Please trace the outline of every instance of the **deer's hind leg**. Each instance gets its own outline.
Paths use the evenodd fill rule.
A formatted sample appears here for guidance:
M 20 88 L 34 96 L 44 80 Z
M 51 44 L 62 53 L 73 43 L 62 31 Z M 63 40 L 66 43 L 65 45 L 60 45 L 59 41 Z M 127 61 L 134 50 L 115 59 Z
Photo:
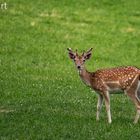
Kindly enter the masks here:
M 140 81 L 138 81 L 138 85 L 137 89 L 136 96 L 140 103 Z
M 140 117 L 140 85 L 139 81 L 140 83 L 138 75 L 134 80 L 131 86 L 126 92 L 127 94 L 131 99 L 134 103 L 136 107 L 136 111 L 137 110 L 135 118 L 134 123 L 137 123 Z
M 137 107 L 136 105 L 137 109 L 137 112 L 134 123 L 137 123 L 140 117 L 140 81 L 138 81 L 137 90 L 136 88 L 135 96 L 137 100 Z

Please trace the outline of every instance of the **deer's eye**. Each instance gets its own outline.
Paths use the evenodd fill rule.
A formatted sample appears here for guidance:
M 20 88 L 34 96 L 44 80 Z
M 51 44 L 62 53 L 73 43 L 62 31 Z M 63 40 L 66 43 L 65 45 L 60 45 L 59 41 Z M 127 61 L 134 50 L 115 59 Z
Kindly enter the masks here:
M 85 59 L 82 61 L 85 62 Z

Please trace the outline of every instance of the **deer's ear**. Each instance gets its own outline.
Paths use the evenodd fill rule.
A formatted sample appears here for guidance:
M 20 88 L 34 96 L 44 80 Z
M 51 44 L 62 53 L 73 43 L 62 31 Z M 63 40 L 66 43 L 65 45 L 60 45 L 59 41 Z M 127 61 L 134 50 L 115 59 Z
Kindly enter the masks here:
M 90 59 L 91 55 L 91 53 L 87 54 L 83 57 L 87 60 Z
M 84 52 L 84 57 L 87 61 L 88 58 L 89 60 L 92 54 L 92 48 L 90 48 L 85 54 Z
M 71 48 L 66 49 L 70 52 L 68 52 L 69 54 L 70 59 L 75 59 L 75 55 L 72 51 Z
M 69 51 L 69 56 L 71 59 L 75 59 L 75 54 L 74 54 L 70 52 Z

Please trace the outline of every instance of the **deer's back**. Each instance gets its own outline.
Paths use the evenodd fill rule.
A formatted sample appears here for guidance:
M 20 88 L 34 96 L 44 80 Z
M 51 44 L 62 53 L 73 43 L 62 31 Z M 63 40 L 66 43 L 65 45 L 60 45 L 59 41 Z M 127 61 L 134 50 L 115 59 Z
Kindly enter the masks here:
M 125 90 L 127 88 L 131 86 L 131 84 L 135 78 L 136 76 L 140 75 L 140 69 L 136 68 L 137 67 L 128 66 L 126 67 L 121 67 L 106 69 L 97 70 L 94 74 L 93 79 L 97 79 L 100 80 L 100 84 L 98 81 L 98 84 L 102 85 L 102 87 L 105 85 L 109 87 L 110 88 L 117 87 L 119 89 Z M 102 80 L 102 84 L 101 82 Z

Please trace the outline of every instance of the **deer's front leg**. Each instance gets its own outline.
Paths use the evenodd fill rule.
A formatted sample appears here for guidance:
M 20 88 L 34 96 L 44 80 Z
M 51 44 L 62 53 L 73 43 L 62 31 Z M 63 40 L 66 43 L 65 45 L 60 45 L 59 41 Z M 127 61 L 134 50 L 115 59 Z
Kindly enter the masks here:
M 110 99 L 109 92 L 105 92 L 104 94 L 105 102 L 106 109 L 108 118 L 108 123 L 111 123 L 112 122 L 111 118 L 110 105 Z
M 103 100 L 103 96 L 99 94 L 98 99 L 97 106 L 97 110 L 96 119 L 98 122 L 100 114 L 100 113 L 102 106 Z

